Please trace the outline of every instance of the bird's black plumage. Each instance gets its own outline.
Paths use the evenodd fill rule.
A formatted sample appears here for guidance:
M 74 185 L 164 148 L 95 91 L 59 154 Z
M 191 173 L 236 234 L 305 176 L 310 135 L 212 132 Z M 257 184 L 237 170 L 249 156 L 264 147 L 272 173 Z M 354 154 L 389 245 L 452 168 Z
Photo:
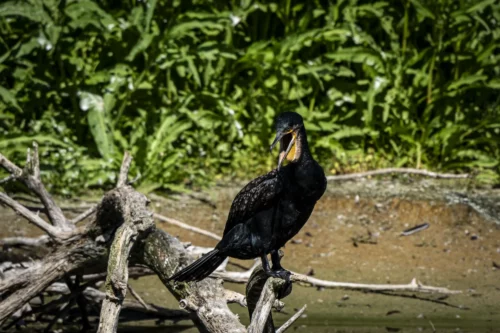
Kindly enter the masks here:
M 240 259 L 252 259 L 258 257 L 262 258 L 264 269 L 271 275 L 281 276 L 285 271 L 281 268 L 277 251 L 300 230 L 307 221 L 316 204 L 326 189 L 326 179 L 322 168 L 313 158 L 310 153 L 302 117 L 296 113 L 286 112 L 278 116 L 276 128 L 277 134 L 275 143 L 280 142 L 281 147 L 278 168 L 249 182 L 236 196 L 231 206 L 222 239 L 216 246 L 215 249 L 171 277 L 171 280 L 182 281 L 200 280 L 211 274 L 228 256 Z M 267 256 L 271 252 L 274 270 L 269 269 Z M 281 168 L 281 163 L 286 157 L 292 162 Z

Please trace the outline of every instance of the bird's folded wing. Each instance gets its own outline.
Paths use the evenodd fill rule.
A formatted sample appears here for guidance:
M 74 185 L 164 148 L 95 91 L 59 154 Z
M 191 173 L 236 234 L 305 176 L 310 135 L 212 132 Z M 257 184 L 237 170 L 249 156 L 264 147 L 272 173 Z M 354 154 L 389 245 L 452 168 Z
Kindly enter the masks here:
M 236 225 L 243 223 L 249 218 L 253 216 L 259 212 L 268 208 L 275 204 L 278 200 L 283 188 L 283 184 L 275 169 L 270 172 L 255 179 L 248 183 L 237 195 L 233 201 L 226 224 L 224 232 L 224 235 Z

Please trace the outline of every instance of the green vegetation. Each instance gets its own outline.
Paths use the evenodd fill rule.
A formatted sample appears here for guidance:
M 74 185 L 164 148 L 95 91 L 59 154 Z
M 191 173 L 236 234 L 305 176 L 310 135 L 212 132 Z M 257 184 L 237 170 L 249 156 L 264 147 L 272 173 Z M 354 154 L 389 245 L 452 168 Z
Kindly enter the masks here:
M 438 170 L 458 171 L 479 170 L 482 179 L 498 182 L 500 170 L 500 3 L 494 0 L 304 1 L 281 0 L 276 2 L 185 0 L 93 0 L 27 0 L 2 2 L 0 8 L 0 152 L 20 162 L 32 140 L 39 141 L 45 175 L 56 190 L 63 192 L 111 184 L 125 149 L 134 155 L 135 171 L 141 173 L 140 187 L 144 191 L 202 185 L 222 176 L 247 178 L 271 168 L 275 161 L 267 151 L 274 134 L 272 126 L 275 115 L 283 111 L 296 111 L 304 115 L 315 155 L 329 172 L 347 172 L 387 166 L 423 167 Z

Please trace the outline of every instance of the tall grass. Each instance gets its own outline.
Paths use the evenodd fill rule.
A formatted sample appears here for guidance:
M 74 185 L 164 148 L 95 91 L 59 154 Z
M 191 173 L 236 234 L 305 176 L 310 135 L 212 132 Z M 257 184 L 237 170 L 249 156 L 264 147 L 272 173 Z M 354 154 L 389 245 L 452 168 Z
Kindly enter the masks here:
M 266 150 L 273 136 L 273 118 L 281 111 L 297 111 L 305 117 L 315 156 L 332 173 L 387 166 L 406 166 L 456 171 L 479 170 L 483 178 L 498 182 L 500 150 L 500 3 L 486 0 L 314 1 L 257 1 L 159 0 L 100 1 L 84 0 L 25 0 L 0 3 L 0 152 L 21 160 L 32 139 L 40 143 L 47 177 L 61 192 L 111 184 L 124 150 L 133 152 L 136 171 L 142 173 L 141 190 L 175 189 L 203 184 L 223 176 L 249 177 L 270 168 L 274 161 Z

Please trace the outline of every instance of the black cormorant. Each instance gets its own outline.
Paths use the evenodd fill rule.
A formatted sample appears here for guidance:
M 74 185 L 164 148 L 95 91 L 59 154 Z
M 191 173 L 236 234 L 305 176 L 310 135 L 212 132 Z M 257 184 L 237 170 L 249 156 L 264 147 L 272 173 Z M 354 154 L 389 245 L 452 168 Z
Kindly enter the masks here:
M 250 259 L 261 257 L 263 267 L 268 275 L 277 277 L 288 278 L 290 273 L 281 267 L 278 251 L 289 240 L 298 233 L 310 216 L 316 203 L 321 197 L 325 191 L 327 182 L 322 168 L 313 158 L 309 150 L 306 133 L 302 118 L 299 114 L 292 112 L 284 112 L 277 117 L 276 124 L 276 138 L 271 146 L 271 150 L 279 141 L 280 149 L 278 167 L 270 172 L 251 181 L 237 194 L 231 206 L 222 239 L 213 250 L 172 276 L 169 280 L 182 281 L 199 281 L 211 274 L 228 256 L 240 259 Z M 273 266 L 270 270 L 267 256 L 270 252 Z M 286 166 L 282 166 L 284 159 L 291 161 Z

